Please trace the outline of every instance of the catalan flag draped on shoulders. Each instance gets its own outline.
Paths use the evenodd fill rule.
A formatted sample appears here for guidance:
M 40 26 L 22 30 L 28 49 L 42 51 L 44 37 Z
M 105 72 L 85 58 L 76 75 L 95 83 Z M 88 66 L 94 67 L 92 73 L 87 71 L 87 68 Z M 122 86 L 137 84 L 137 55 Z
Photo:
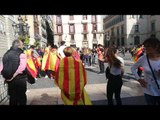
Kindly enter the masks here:
M 77 60 L 72 56 L 68 57 L 64 57 L 64 58 L 60 60 L 60 63 L 58 69 L 56 73 L 55 80 L 56 84 L 58 85 L 61 90 L 61 96 L 63 101 L 65 105 L 90 105 L 92 104 L 88 95 L 84 88 L 87 82 L 86 73 L 85 69 L 81 61 L 79 60 Z
M 30 73 L 31 73 L 32 77 L 36 78 L 38 70 L 37 72 L 37 70 L 33 61 L 32 52 L 29 48 L 28 50 L 25 50 L 24 53 L 26 54 L 27 58 L 27 68 Z

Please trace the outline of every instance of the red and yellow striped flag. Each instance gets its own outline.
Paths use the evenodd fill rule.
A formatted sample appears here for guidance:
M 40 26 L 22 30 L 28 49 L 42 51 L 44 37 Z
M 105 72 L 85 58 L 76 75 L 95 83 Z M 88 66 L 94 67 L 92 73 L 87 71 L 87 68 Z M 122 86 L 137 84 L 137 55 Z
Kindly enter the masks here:
M 56 71 L 57 69 L 58 64 L 59 66 L 59 61 L 60 57 L 59 59 L 57 55 L 58 54 L 57 50 L 54 50 L 50 52 L 50 62 L 49 67 L 50 65 L 49 70 Z
M 77 60 L 81 60 L 79 54 L 78 55 L 77 51 L 74 51 L 72 54 L 73 57 Z
M 33 61 L 35 65 L 36 68 L 41 68 L 41 57 L 36 57 L 38 58 L 34 58 Z
M 72 55 L 76 60 L 81 60 L 79 55 L 75 48 L 72 48 L 74 52 L 73 51 Z
M 139 56 L 143 51 L 143 49 L 141 48 L 137 48 L 134 56 L 134 62 L 138 61 L 139 57 Z
M 57 85 L 58 85 L 61 90 L 61 94 L 62 100 L 63 100 L 65 105 L 91 105 L 91 102 L 87 93 L 86 92 L 84 87 L 85 87 L 87 81 L 86 80 L 86 72 L 84 67 L 81 61 L 79 60 L 75 60 L 72 56 L 70 57 L 66 57 L 61 60 L 57 71 L 56 74 L 55 81 Z
M 30 73 L 31 73 L 32 77 L 36 78 L 37 74 L 37 70 L 33 61 L 32 55 L 30 54 L 32 54 L 31 51 L 32 50 L 25 50 L 24 53 L 26 54 L 27 58 L 27 68 Z
M 49 67 L 50 61 L 50 48 L 48 46 L 45 50 L 45 52 L 42 59 L 42 68 L 41 68 L 43 71 L 51 69 L 49 68 L 50 66 Z

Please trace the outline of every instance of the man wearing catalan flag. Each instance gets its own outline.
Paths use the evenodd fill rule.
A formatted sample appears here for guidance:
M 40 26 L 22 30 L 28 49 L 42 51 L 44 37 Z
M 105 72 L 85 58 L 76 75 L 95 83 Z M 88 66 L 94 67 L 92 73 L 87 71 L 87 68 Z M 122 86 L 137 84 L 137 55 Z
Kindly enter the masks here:
M 73 56 L 74 50 L 72 47 L 65 47 L 63 51 L 65 55 L 66 56 L 62 59 L 60 61 L 57 72 L 56 71 L 55 81 L 56 85 L 60 88 L 61 92 L 61 97 L 65 105 L 92 105 L 92 104 L 88 95 L 85 89 L 85 86 L 87 82 L 87 78 L 85 69 L 82 63 L 79 59 L 77 59 Z

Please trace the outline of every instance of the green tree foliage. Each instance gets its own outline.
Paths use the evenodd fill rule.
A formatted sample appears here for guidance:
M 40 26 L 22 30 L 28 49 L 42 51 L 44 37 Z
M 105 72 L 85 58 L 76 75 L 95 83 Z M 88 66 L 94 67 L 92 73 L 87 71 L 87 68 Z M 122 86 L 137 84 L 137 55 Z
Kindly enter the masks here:
M 40 47 L 40 41 L 39 40 L 35 40 L 34 44 L 36 47 Z
M 20 35 L 18 38 L 20 40 L 25 44 L 23 45 L 29 45 L 30 41 L 29 37 L 28 36 L 24 36 Z
M 25 37 L 24 45 L 29 45 L 30 41 L 29 37 Z

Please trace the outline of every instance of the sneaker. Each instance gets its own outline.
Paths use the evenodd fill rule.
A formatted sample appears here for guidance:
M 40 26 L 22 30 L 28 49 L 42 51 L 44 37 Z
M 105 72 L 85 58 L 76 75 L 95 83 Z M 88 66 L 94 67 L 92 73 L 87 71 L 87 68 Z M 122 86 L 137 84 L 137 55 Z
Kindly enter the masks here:
M 103 72 L 99 72 L 96 74 L 101 74 Z
M 30 92 L 30 90 L 25 91 L 28 92 Z
M 47 74 L 45 77 L 46 78 L 48 78 Z
M 100 72 L 97 74 L 101 75 L 105 73 L 104 72 Z
M 103 73 L 99 73 L 99 75 L 103 75 Z

